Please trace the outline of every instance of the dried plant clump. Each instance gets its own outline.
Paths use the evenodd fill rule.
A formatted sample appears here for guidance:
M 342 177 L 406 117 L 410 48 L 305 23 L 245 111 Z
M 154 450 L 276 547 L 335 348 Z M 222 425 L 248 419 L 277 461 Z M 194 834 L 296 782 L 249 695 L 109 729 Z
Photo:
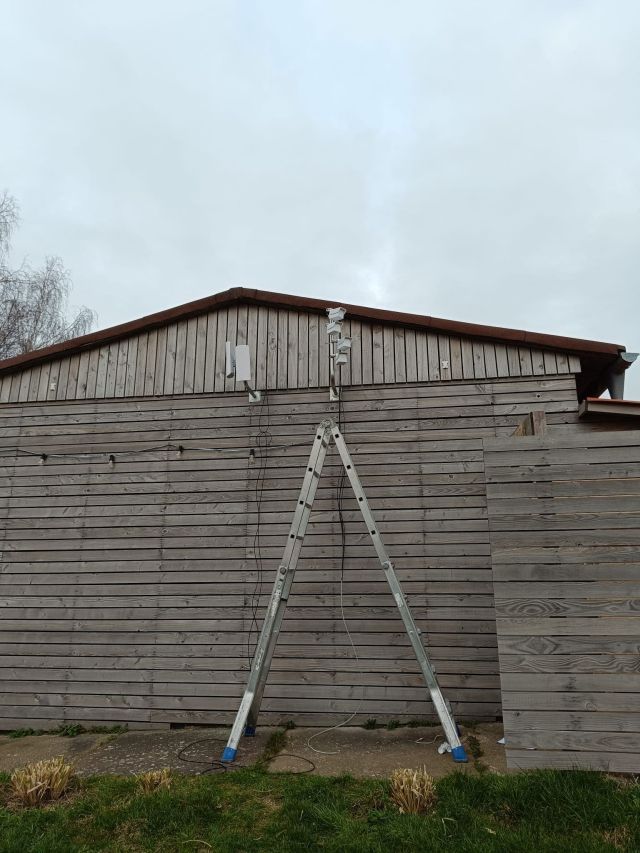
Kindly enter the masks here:
M 437 799 L 435 787 L 433 778 L 427 773 L 426 768 L 415 770 L 406 768 L 395 770 L 391 777 L 391 799 L 402 814 L 424 814 L 432 809 Z
M 49 801 L 57 800 L 68 791 L 75 774 L 74 768 L 65 762 L 62 755 L 54 758 L 32 763 L 14 771 L 11 776 L 11 783 L 12 791 L 23 806 L 36 806 Z
M 138 785 L 143 793 L 149 793 L 161 789 L 168 789 L 171 784 L 171 773 L 169 767 L 164 769 L 151 771 L 141 774 L 137 777 Z

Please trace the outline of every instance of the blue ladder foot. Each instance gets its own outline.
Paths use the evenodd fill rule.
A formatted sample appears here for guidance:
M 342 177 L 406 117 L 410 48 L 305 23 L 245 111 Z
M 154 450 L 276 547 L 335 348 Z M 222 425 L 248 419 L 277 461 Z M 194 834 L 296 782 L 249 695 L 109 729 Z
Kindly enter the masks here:
M 244 731 L 244 735 L 247 737 L 254 737 L 256 732 L 256 727 L 254 726 L 247 725 Z
M 237 750 L 231 747 L 227 746 L 224 750 L 222 756 L 222 762 L 230 762 L 234 761 L 237 753 Z
M 461 745 L 452 749 L 452 757 L 455 762 L 463 763 L 468 761 L 468 759 L 464 746 Z

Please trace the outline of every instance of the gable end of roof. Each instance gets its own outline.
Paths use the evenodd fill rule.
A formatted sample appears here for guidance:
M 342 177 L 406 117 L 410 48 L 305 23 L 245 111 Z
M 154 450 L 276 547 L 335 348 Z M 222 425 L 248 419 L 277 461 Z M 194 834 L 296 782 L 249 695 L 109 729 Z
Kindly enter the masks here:
M 154 329 L 172 322 L 188 319 L 206 312 L 240 303 L 303 310 L 324 315 L 328 306 L 325 300 L 239 287 L 235 287 L 226 291 L 41 349 L 0 361 L 0 373 L 13 372 L 42 362 L 113 342 L 123 337 Z M 584 393 L 599 394 L 600 376 L 625 347 L 617 344 L 458 321 L 342 303 L 349 317 L 385 325 L 392 325 L 482 339 L 501 343 L 564 351 L 580 356 L 590 365 L 588 382 L 584 383 Z

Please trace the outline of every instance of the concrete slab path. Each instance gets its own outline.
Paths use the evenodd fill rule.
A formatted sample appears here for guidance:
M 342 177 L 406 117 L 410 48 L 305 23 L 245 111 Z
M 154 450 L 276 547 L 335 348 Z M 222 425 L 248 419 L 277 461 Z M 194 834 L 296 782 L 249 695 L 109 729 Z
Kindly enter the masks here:
M 57 735 L 41 735 L 16 738 L 0 735 L 0 771 L 8 772 L 30 762 L 62 755 L 75 766 L 79 775 L 130 775 L 166 767 L 185 774 L 196 774 L 211 771 L 219 761 L 228 736 L 228 728 L 198 728 L 161 731 L 136 730 L 117 734 L 82 734 L 75 737 L 65 737 Z M 236 766 L 254 764 L 262 755 L 268 739 L 275 729 L 264 728 L 259 730 L 255 738 L 244 738 L 239 748 Z
M 268 768 L 273 772 L 302 771 L 308 766 L 301 758 L 314 763 L 316 773 L 327 776 L 349 774 L 358 777 L 387 778 L 397 768 L 426 768 L 431 775 L 437 778 L 458 770 L 471 773 L 478 772 L 478 767 L 472 756 L 467 764 L 456 764 L 449 754 L 438 755 L 437 748 L 445 740 L 440 726 L 428 727 L 365 730 L 357 727 L 344 727 L 318 735 L 319 729 L 299 728 L 287 732 L 287 744 L 282 754 L 275 757 Z M 471 729 L 461 727 L 463 738 L 469 750 L 470 740 L 482 769 L 502 773 L 506 772 L 505 748 L 496 742 L 503 736 L 502 723 L 479 724 Z
M 79 775 L 129 775 L 166 767 L 178 772 L 189 774 L 220 771 L 219 760 L 228 735 L 228 728 L 198 728 L 162 731 L 137 730 L 116 734 L 81 734 L 73 738 L 48 734 L 18 738 L 0 736 L 0 771 L 8 772 L 30 762 L 62 755 L 75 766 Z M 359 727 L 344 727 L 320 734 L 317 728 L 296 728 L 286 732 L 286 746 L 269 764 L 270 772 L 310 772 L 330 776 L 349 774 L 358 777 L 385 778 L 398 767 L 425 768 L 436 778 L 461 769 L 467 772 L 479 772 L 473 757 L 467 765 L 454 764 L 450 755 L 438 755 L 437 748 L 444 738 L 440 727 L 428 727 L 367 730 Z M 462 728 L 464 739 L 477 755 L 482 769 L 506 773 L 504 747 L 496 743 L 502 735 L 502 724 L 492 723 Z M 270 737 L 277 729 L 264 727 L 258 729 L 256 738 L 244 738 L 241 742 L 235 767 L 252 765 L 261 757 Z

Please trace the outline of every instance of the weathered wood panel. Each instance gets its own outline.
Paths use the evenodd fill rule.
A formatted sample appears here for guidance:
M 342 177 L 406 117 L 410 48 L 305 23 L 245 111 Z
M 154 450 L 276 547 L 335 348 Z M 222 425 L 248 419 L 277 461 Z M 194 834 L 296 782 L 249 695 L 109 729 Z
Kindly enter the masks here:
M 40 402 L 0 406 L 1 593 L 0 656 L 0 727 L 27 720 L 39 728 L 59 720 L 124 721 L 134 724 L 229 722 L 234 715 L 295 504 L 315 425 L 333 410 L 324 389 L 271 392 L 261 405 L 248 405 L 245 394 Z M 455 712 L 462 717 L 491 718 L 501 713 L 482 439 L 515 427 L 533 404 L 564 421 L 577 418 L 574 377 L 540 378 L 350 389 L 344 396 L 344 430 L 377 519 Z M 417 666 L 353 498 L 345 494 L 344 609 L 361 662 L 355 662 L 340 616 L 341 539 L 336 497 L 340 468 L 332 451 L 316 501 L 264 703 L 265 719 L 332 723 L 357 709 L 357 719 L 432 716 Z M 203 383 L 224 382 L 223 362 L 204 366 Z M 255 308 L 246 317 L 247 336 L 256 335 L 261 318 Z M 301 370 L 300 349 L 286 357 L 287 376 Z M 175 348 L 176 325 L 154 352 Z M 150 347 L 145 340 L 140 378 L 146 384 Z M 278 378 L 278 350 L 264 372 Z M 196 339 L 193 385 L 201 373 Z M 164 365 L 163 386 L 176 378 Z M 203 351 L 217 353 L 209 334 Z
M 578 767 L 618 772 L 640 772 L 640 466 L 640 430 L 620 432 L 484 440 L 497 627 L 508 763 L 511 767 Z
M 300 311 L 243 305 L 225 308 L 125 338 L 110 344 L 17 373 L 0 375 L 0 402 L 9 402 L 167 395 L 242 390 L 233 380 L 224 378 L 225 341 L 249 344 L 256 387 L 261 390 L 312 388 L 328 384 L 328 343 L 323 316 Z M 350 361 L 342 370 L 341 383 L 347 386 L 407 383 L 429 381 L 481 380 L 536 375 L 571 375 L 580 371 L 579 358 L 560 353 L 545 352 L 399 327 L 379 325 L 346 319 L 344 332 L 353 339 Z

